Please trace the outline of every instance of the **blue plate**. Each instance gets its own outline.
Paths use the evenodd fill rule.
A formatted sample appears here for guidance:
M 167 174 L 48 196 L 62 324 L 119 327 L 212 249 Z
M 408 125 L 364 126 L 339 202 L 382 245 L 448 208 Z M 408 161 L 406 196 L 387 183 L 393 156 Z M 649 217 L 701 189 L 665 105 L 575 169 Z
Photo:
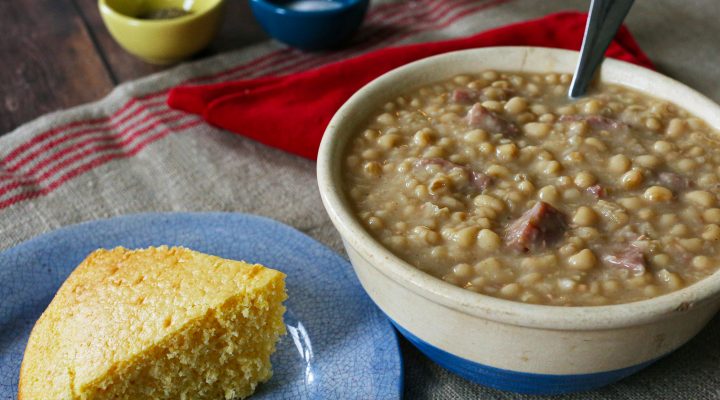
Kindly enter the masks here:
M 126 216 L 74 225 L 37 237 L 0 254 L 0 383 L 0 399 L 16 399 L 19 369 L 27 339 L 34 323 L 71 271 L 94 249 L 121 246 L 132 248 L 162 245 L 180 245 L 222 257 L 264 264 L 285 272 L 288 293 L 286 321 L 289 334 L 282 338 L 272 359 L 274 376 L 259 387 L 252 399 L 399 399 L 402 391 L 402 366 L 396 335 L 389 322 L 365 294 L 347 261 L 321 244 L 294 229 L 269 219 L 244 214 L 224 213 L 152 213 Z

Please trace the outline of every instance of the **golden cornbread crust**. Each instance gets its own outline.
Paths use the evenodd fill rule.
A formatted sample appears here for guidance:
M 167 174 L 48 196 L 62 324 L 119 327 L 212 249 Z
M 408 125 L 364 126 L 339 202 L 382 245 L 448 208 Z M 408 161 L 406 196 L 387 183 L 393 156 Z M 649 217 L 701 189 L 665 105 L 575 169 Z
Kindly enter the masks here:
M 286 332 L 282 317 L 285 310 L 282 303 L 286 298 L 283 273 L 265 267 L 203 254 L 185 248 L 160 246 L 141 250 L 118 249 L 93 251 L 69 276 L 32 330 L 21 367 L 18 394 L 19 400 L 188 399 L 231 399 L 247 397 L 253 393 L 258 382 L 265 381 L 271 377 L 270 360 L 278 337 Z

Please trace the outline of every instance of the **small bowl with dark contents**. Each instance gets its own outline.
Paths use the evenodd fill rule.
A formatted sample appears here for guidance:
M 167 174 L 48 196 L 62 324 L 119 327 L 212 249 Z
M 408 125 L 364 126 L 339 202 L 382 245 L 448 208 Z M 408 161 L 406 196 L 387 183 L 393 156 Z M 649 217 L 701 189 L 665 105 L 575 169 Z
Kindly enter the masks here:
M 113 37 L 126 51 L 152 64 L 170 64 L 178 62 L 205 48 L 215 35 L 220 24 L 223 0 L 99 0 L 98 4 L 103 21 Z
M 274 38 L 291 46 L 304 50 L 319 50 L 337 47 L 347 41 L 360 26 L 366 13 L 369 4 L 369 0 L 249 0 L 253 12 L 265 31 Z

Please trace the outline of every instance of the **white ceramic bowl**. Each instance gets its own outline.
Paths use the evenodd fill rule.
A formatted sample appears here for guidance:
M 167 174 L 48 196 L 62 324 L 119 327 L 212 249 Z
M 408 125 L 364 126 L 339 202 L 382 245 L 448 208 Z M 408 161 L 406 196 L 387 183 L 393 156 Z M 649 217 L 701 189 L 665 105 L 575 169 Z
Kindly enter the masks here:
M 576 52 L 555 49 L 522 47 L 495 47 L 449 53 L 414 62 L 383 75 L 360 90 L 345 103 L 330 122 L 320 147 L 317 167 L 318 181 L 323 203 L 333 223 L 341 235 L 356 274 L 370 297 L 393 322 L 400 332 L 434 361 L 468 379 L 493 387 L 520 392 L 549 394 L 591 389 L 613 382 L 639 370 L 684 344 L 698 332 L 720 308 L 720 272 L 682 290 L 648 300 L 618 305 L 591 307 L 561 307 L 525 304 L 482 295 L 454 286 L 420 271 L 391 253 L 369 235 L 355 217 L 343 193 L 341 171 L 345 144 L 383 103 L 424 84 L 450 78 L 456 75 L 489 69 L 528 72 L 572 72 L 578 56 Z M 720 107 L 702 95 L 676 81 L 647 69 L 614 60 L 606 60 L 601 71 L 601 81 L 620 84 L 680 105 L 720 130 Z

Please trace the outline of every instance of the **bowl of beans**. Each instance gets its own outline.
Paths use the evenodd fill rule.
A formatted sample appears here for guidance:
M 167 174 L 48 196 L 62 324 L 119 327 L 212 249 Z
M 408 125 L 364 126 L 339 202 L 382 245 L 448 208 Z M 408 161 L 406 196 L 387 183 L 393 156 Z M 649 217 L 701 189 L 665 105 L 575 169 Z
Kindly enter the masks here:
M 318 156 L 318 181 L 324 207 L 343 239 L 349 258 L 365 290 L 405 337 L 438 364 L 474 382 L 516 392 L 548 394 L 588 390 L 612 383 L 641 369 L 688 342 L 720 309 L 720 202 L 717 191 L 720 186 L 720 107 L 694 90 L 653 71 L 616 60 L 606 60 L 594 87 L 587 96 L 573 101 L 566 96 L 578 53 L 564 50 L 526 47 L 496 47 L 449 53 L 414 62 L 383 75 L 357 92 L 335 115 L 325 133 Z

